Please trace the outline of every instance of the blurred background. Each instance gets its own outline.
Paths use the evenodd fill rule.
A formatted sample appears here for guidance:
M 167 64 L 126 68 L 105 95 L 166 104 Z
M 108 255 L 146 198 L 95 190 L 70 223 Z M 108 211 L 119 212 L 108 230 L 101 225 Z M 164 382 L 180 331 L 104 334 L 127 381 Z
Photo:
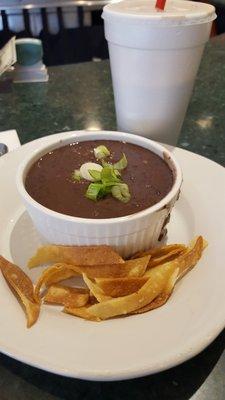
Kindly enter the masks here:
M 44 57 L 44 62 L 47 66 L 74 63 L 108 58 L 108 51 L 106 42 L 104 38 L 103 23 L 101 16 L 103 6 L 113 0 L 0 0 L 0 7 L 1 11 L 0 22 L 0 49 L 13 35 L 17 38 L 31 37 L 41 39 L 43 43 Z M 225 0 L 215 0 L 209 2 L 215 6 L 218 17 L 213 27 L 212 36 L 218 35 L 225 32 Z

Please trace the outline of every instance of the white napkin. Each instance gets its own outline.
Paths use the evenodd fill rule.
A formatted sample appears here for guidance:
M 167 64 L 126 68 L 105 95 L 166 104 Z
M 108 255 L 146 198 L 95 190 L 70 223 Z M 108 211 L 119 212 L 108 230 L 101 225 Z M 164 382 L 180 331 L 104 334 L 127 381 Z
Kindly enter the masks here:
M 4 131 L 0 132 L 0 143 L 4 143 L 8 147 L 8 151 L 11 151 L 16 149 L 21 146 L 19 138 L 17 134 L 16 130 L 6 130 L 8 131 Z
M 12 37 L 5 45 L 0 51 L 0 76 L 4 72 L 17 61 L 16 50 L 15 41 L 15 37 Z

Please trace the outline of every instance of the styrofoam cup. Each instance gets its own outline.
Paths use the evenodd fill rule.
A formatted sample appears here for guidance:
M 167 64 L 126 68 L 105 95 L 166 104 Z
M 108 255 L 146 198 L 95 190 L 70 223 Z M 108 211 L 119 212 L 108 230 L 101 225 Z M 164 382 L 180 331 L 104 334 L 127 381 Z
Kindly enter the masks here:
M 103 15 L 105 30 L 105 36 L 108 42 L 118 129 L 140 135 L 169 144 L 176 144 L 188 105 L 204 48 L 210 34 L 212 22 L 216 17 L 215 8 L 208 4 L 189 1 L 167 0 L 165 11 L 155 11 L 155 0 L 125 0 L 120 2 L 111 3 L 104 7 Z

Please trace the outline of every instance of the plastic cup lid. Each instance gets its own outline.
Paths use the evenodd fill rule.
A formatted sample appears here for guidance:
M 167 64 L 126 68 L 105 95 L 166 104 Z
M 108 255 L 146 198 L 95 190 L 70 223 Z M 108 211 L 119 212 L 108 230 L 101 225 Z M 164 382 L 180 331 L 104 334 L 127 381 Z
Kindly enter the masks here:
M 179 0 L 167 0 L 164 11 L 157 10 L 155 7 L 156 0 L 125 0 L 121 1 L 115 1 L 105 6 L 103 10 L 103 18 L 107 21 L 115 21 L 127 23 L 145 23 L 170 26 L 168 25 L 187 25 L 204 23 L 212 21 L 216 18 L 215 7 L 209 4 L 198 2 Z

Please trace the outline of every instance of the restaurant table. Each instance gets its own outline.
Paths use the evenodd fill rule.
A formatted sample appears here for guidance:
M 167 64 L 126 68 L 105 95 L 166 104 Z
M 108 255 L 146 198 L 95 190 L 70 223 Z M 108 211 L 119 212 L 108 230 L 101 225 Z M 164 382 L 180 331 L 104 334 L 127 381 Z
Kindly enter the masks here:
M 103 400 L 140 400 L 144 399 L 157 400 L 225 400 L 225 355 L 224 351 L 225 331 L 223 331 L 209 347 L 192 359 L 175 368 L 150 376 L 126 381 L 114 382 L 90 382 L 57 376 L 26 365 L 0 354 L 0 400 L 34 400 L 81 399 L 90 400 L 94 399 Z M 102 61 L 48 68 L 50 79 L 48 83 L 38 84 L 12 84 L 8 76 L 2 77 L 0 84 L 0 130 L 16 129 L 22 143 L 51 134 L 58 132 L 82 129 L 97 129 L 116 130 L 116 124 L 110 72 L 108 61 Z M 195 87 L 179 140 L 178 146 L 205 156 L 225 166 L 225 37 L 221 36 L 211 40 L 206 49 L 198 75 Z M 151 340 L 151 331 L 148 338 Z

